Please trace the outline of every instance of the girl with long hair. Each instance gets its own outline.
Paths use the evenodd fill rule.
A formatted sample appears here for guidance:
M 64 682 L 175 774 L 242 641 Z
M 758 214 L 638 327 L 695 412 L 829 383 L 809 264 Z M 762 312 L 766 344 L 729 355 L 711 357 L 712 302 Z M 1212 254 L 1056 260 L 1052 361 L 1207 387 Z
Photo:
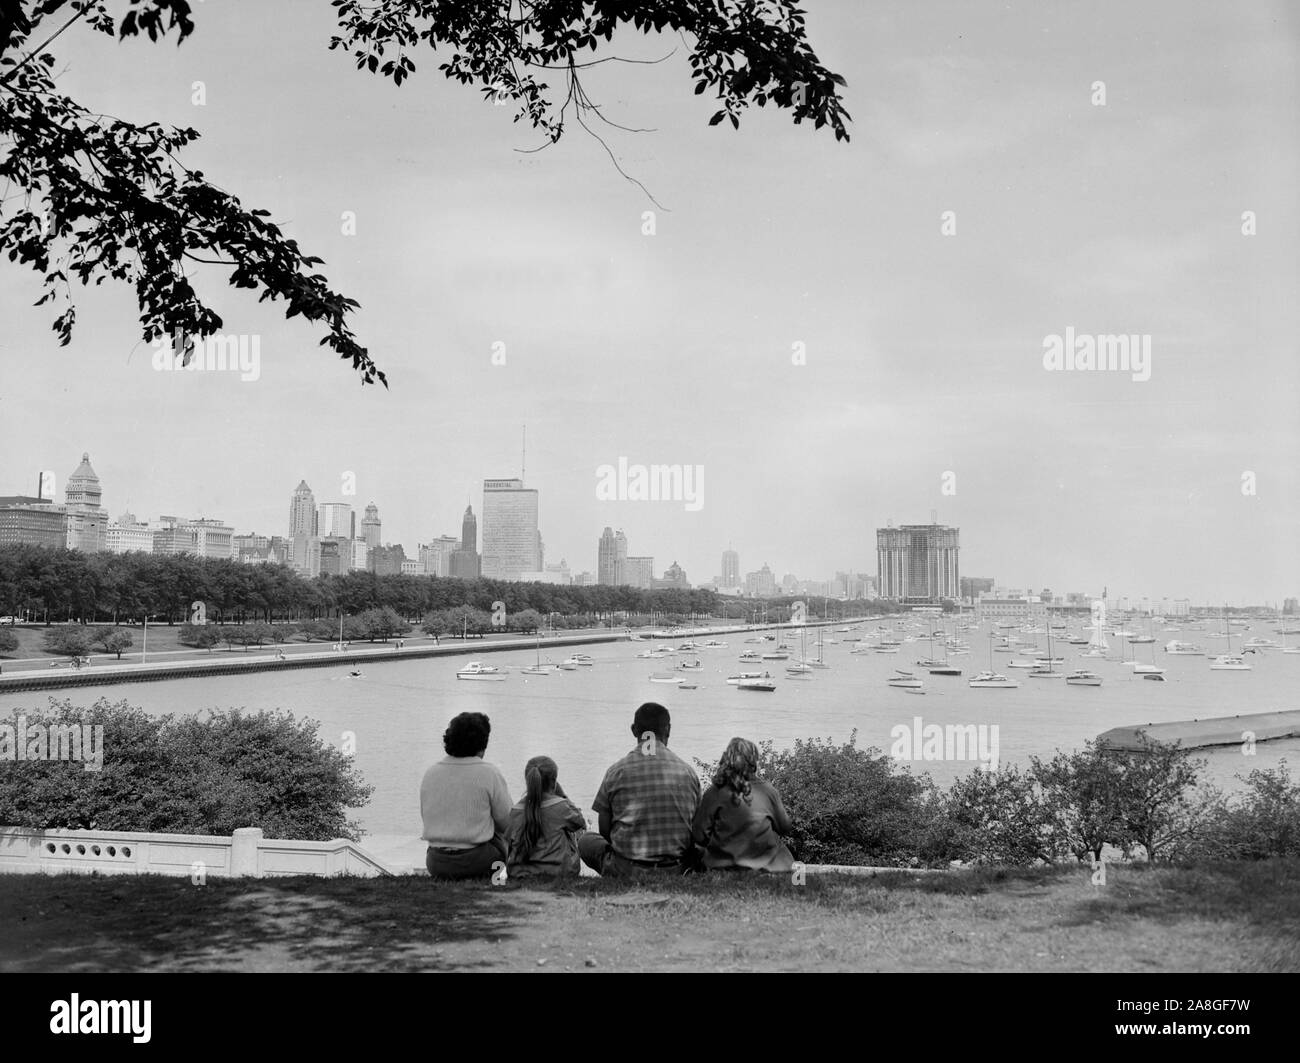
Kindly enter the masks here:
M 772 872 L 789 871 L 793 866 L 793 856 L 781 837 L 791 834 L 792 824 L 776 789 L 757 777 L 759 754 L 754 742 L 737 737 L 731 739 L 721 757 L 709 788 L 703 795 L 692 825 L 693 841 L 704 850 L 702 862 L 706 869 L 762 870 Z
M 508 847 L 507 872 L 511 875 L 543 874 L 558 875 L 579 875 L 578 839 L 586 828 L 585 816 L 568 799 L 558 781 L 558 770 L 553 758 L 539 755 L 529 760 L 525 768 L 525 794 L 510 810 L 506 836 Z

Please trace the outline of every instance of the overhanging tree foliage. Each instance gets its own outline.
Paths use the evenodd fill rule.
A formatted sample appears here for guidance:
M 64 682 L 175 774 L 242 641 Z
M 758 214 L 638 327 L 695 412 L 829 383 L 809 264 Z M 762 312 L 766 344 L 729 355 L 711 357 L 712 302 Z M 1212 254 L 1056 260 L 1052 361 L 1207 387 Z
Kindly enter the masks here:
M 174 336 L 187 364 L 196 338 L 215 334 L 224 322 L 204 303 L 186 270 L 203 263 L 230 267 L 230 284 L 260 292 L 260 301 L 285 300 L 287 317 L 300 316 L 326 329 L 320 343 L 350 362 L 364 384 L 388 380 L 347 324 L 358 303 L 332 290 L 324 276 L 311 271 L 324 260 L 306 254 L 258 209 L 250 209 L 177 157 L 199 132 L 97 114 L 57 91 L 51 44 L 66 31 L 79 25 L 119 39 L 147 34 L 152 42 L 171 35 L 180 44 L 196 29 L 189 0 L 132 0 L 119 21 L 109 12 L 107 0 L 0 0 L 0 253 L 43 274 L 45 291 L 37 305 L 57 300 L 63 307 L 52 325 L 65 346 L 76 322 L 70 281 L 100 284 L 106 277 L 134 284 L 145 342 Z M 582 88 L 580 70 L 621 56 L 590 57 L 622 27 L 648 34 L 668 30 L 691 40 L 690 63 L 696 94 L 713 90 L 720 106 L 709 124 L 729 119 L 734 128 L 747 105 L 771 103 L 846 140 L 848 116 L 836 92 L 845 80 L 822 66 L 807 41 L 803 12 L 788 0 L 596 0 L 378 0 L 333 0 L 340 29 L 328 46 L 350 50 L 358 66 L 400 84 L 417 69 L 413 56 L 420 47 L 440 52 L 443 75 L 518 106 L 517 120 L 526 120 L 552 144 L 561 138 L 568 108 L 585 129 L 588 116 L 610 125 Z M 566 87 L 559 102 L 542 75 L 559 71 Z

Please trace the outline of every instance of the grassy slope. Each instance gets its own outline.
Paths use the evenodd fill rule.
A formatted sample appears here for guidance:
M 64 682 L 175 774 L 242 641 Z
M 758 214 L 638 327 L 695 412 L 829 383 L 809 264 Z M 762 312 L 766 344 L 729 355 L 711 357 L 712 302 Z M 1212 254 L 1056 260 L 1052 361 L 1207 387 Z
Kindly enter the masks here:
M 590 879 L 560 884 L 446 885 L 425 878 L 216 880 L 197 888 L 184 878 L 0 876 L 0 971 L 394 971 L 463 970 L 729 971 L 786 970 L 1268 971 L 1300 971 L 1300 860 L 1278 860 L 1191 868 L 1109 868 L 1107 886 L 1093 887 L 1087 870 L 983 871 L 927 876 L 809 876 L 805 886 L 784 879 L 719 876 L 625 884 Z M 660 905 L 620 906 L 618 899 L 650 893 L 666 900 Z

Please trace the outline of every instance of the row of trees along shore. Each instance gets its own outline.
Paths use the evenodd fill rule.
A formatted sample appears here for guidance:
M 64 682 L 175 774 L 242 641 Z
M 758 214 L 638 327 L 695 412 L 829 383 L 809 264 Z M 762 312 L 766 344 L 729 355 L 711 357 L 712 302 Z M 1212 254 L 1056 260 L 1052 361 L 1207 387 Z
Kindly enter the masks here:
M 465 580 L 419 575 L 382 575 L 357 571 L 338 576 L 305 577 L 285 566 L 181 555 L 89 553 L 18 544 L 0 549 L 0 615 L 32 615 L 45 622 L 79 621 L 84 624 L 138 622 L 146 615 L 173 624 L 187 621 L 193 601 L 203 601 L 208 621 L 223 624 L 298 622 L 353 615 L 385 607 L 408 619 L 464 608 L 489 614 L 496 602 L 503 602 L 508 616 L 530 609 L 562 628 L 605 623 L 615 614 L 678 619 L 709 615 L 733 621 L 749 620 L 754 614 L 754 600 L 736 601 L 703 589 L 644 590 L 625 586 L 583 586 L 511 582 L 484 578 Z M 804 600 L 809 616 L 867 615 L 897 608 L 892 603 L 860 601 L 844 603 L 805 596 L 768 599 L 766 612 L 769 622 L 789 621 L 794 600 Z

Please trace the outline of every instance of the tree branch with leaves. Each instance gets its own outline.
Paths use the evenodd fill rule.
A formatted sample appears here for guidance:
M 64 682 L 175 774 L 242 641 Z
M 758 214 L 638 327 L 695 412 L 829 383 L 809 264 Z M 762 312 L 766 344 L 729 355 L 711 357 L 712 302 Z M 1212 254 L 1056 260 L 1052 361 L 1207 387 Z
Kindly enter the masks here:
M 71 282 L 124 281 L 134 285 L 144 341 L 175 337 L 186 364 L 195 340 L 216 333 L 224 324 L 192 283 L 199 265 L 225 266 L 231 286 L 258 291 L 260 301 L 284 300 L 286 317 L 300 316 L 325 330 L 319 343 L 352 365 L 364 385 L 388 380 L 348 324 L 359 303 L 331 289 L 326 277 L 314 271 L 324 260 L 305 253 L 272 222 L 268 211 L 250 208 L 179 159 L 200 133 L 94 113 L 57 90 L 51 46 L 78 27 L 119 39 L 147 35 L 153 43 L 172 37 L 179 46 L 196 30 L 189 0 L 132 0 L 120 20 L 109 13 L 107 0 L 0 0 L 0 254 L 43 275 L 44 293 L 37 303 L 61 306 L 52 324 L 62 346 L 69 344 L 77 317 Z M 786 0 L 672 0 L 668 3 L 564 0 L 378 0 L 332 0 L 339 28 L 328 48 L 349 50 L 358 67 L 401 84 L 416 71 L 413 55 L 424 46 L 445 56 L 438 68 L 446 78 L 480 87 L 485 96 L 517 103 L 516 121 L 526 121 L 552 145 L 561 139 L 570 102 L 578 123 L 599 140 L 584 119 L 591 114 L 612 126 L 582 87 L 580 70 L 623 57 L 588 58 L 625 26 L 646 34 L 670 31 L 692 40 L 689 60 L 696 93 L 714 92 L 720 105 L 709 124 L 728 120 L 738 129 L 741 112 L 752 103 L 787 108 L 796 124 L 809 120 L 846 141 L 848 116 L 837 94 L 845 79 L 823 67 L 808 43 L 803 12 Z M 562 71 L 566 86 L 558 106 L 543 73 Z

